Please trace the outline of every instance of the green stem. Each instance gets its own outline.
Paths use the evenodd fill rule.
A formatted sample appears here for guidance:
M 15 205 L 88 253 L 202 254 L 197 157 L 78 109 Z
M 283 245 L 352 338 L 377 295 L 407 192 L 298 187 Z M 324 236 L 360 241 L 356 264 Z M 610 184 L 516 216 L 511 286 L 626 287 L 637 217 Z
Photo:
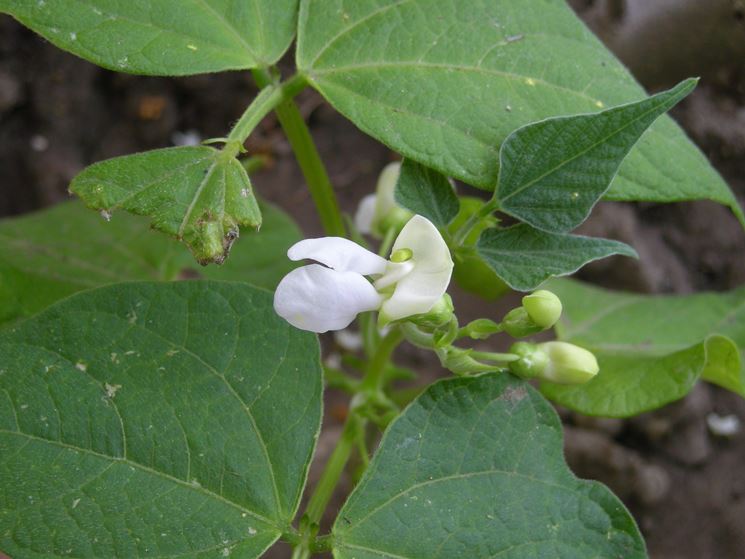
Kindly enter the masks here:
M 307 559 L 311 556 L 311 552 L 304 544 L 299 544 L 293 549 L 293 553 L 290 559 Z
M 396 228 L 388 228 L 385 233 L 384 237 L 381 243 L 378 254 L 382 257 L 386 258 L 391 248 L 396 237 Z
M 271 111 L 276 108 L 283 102 L 288 102 L 308 84 L 303 75 L 297 74 L 285 82 L 269 84 L 262 88 L 235 125 L 229 134 L 227 140 L 243 144 L 251 133 L 263 118 Z
M 497 362 L 510 362 L 519 360 L 520 358 L 518 355 L 509 353 L 501 353 L 485 352 L 472 350 L 469 354 L 472 358 L 479 359 Z
M 339 440 L 326 465 L 306 508 L 306 514 L 310 524 L 319 524 L 328 503 L 338 482 L 355 445 L 359 430 L 362 426 L 359 418 L 350 411 Z
M 381 390 L 384 378 L 384 373 L 393 352 L 403 339 L 403 337 L 398 327 L 393 327 L 380 342 L 375 353 L 369 363 L 366 374 L 362 381 L 361 388 L 361 392 L 365 392 L 374 394 Z
M 324 229 L 327 235 L 345 237 L 346 231 L 338 203 L 329 178 L 309 131 L 296 104 L 289 98 L 285 98 L 273 108 L 293 150 L 307 183 Z M 258 69 L 252 71 L 258 86 L 266 88 L 272 87 L 273 79 L 268 70 Z
M 363 418 L 359 417 L 353 404 L 344 426 L 339 440 L 331 455 L 308 503 L 305 514 L 310 525 L 319 524 L 325 510 L 329 502 L 359 437 L 364 434 L 366 422 Z M 360 388 L 360 393 L 373 393 L 380 390 L 384 376 L 384 372 L 393 351 L 402 339 L 400 332 L 395 327 L 382 339 L 375 353 L 370 361 Z
M 462 246 L 465 240 L 472 230 L 479 222 L 490 214 L 499 209 L 499 203 L 496 198 L 492 198 L 481 207 L 479 211 L 472 214 L 468 219 L 458 230 L 454 236 L 454 246 Z

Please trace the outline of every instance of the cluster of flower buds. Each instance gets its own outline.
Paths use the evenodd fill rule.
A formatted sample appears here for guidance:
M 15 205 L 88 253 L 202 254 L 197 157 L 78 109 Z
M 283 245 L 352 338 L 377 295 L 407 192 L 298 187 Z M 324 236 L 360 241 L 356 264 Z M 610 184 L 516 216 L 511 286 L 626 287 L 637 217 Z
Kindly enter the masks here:
M 500 323 L 480 318 L 459 329 L 451 298 L 446 293 L 452 274 L 453 261 L 447 244 L 435 226 L 428 220 L 397 205 L 394 198 L 395 187 L 400 173 L 400 163 L 387 165 L 380 177 L 376 192 L 363 200 L 355 219 L 356 226 L 362 232 L 390 239 L 397 234 L 388 260 L 345 238 L 329 237 L 301 240 L 289 249 L 288 255 L 291 260 L 311 259 L 317 262 L 292 270 L 280 283 L 275 293 L 274 306 L 277 313 L 298 328 L 319 333 L 346 328 L 360 312 L 378 311 L 378 326 L 384 326 L 395 321 L 400 326 L 405 337 L 412 343 L 435 351 L 443 365 L 456 374 L 472 374 L 497 370 L 508 370 L 521 377 L 565 384 L 585 383 L 598 373 L 598 365 L 593 353 L 572 344 L 556 341 L 537 344 L 522 342 L 515 343 L 507 355 L 455 347 L 452 343 L 459 338 L 485 339 L 498 332 L 505 332 L 515 338 L 522 338 L 552 328 L 560 318 L 563 309 L 560 299 L 551 291 L 539 290 L 523 297 L 521 306 L 508 312 Z

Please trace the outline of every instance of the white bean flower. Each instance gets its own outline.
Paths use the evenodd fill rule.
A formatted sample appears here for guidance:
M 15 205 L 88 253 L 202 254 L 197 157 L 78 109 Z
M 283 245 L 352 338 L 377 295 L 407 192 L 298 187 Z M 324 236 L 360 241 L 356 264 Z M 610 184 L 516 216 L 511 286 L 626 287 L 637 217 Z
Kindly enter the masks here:
M 310 259 L 319 262 L 297 268 L 285 276 L 277 287 L 274 298 L 274 307 L 277 313 L 297 328 L 319 333 L 346 328 L 360 312 L 379 310 L 381 321 L 385 323 L 428 312 L 446 291 L 450 281 L 453 263 L 448 247 L 435 226 L 423 216 L 415 215 L 404 227 L 394 243 L 390 260 L 380 257 L 350 240 L 338 237 L 328 237 L 302 240 L 288 249 L 288 257 L 292 260 Z

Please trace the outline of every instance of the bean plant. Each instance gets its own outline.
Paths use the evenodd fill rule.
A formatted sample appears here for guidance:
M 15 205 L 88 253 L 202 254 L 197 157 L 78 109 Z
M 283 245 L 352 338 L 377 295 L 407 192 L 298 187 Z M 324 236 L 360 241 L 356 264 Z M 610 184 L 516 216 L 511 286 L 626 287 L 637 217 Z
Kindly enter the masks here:
M 696 87 L 693 78 L 649 97 L 560 0 L 0 0 L 0 9 L 65 51 L 117 72 L 170 77 L 231 70 L 251 73 L 259 91 L 225 135 L 194 146 L 169 147 L 94 163 L 73 179 L 69 190 L 81 200 L 0 224 L 0 549 L 13 559 L 50 557 L 255 558 L 281 539 L 296 559 L 331 553 L 337 558 L 646 558 L 643 537 L 623 504 L 601 483 L 577 479 L 563 460 L 561 424 L 551 402 L 590 416 L 629 417 L 681 399 L 702 379 L 744 396 L 745 290 L 684 296 L 650 296 L 608 291 L 556 276 L 569 275 L 590 261 L 614 255 L 637 256 L 622 242 L 574 234 L 599 200 L 669 202 L 706 199 L 728 206 L 744 225 L 745 218 L 729 188 L 666 113 Z M 354 216 L 344 216 L 295 97 L 309 86 L 363 131 L 400 154 L 400 161 L 387 167 Z M 303 239 L 288 215 L 257 197 L 250 177 L 258 163 L 244 143 L 268 113 L 275 112 L 305 178 L 326 237 Z M 305 484 L 321 426 L 323 394 L 328 386 L 349 393 L 349 404 L 343 428 L 314 485 Z M 509 313 L 463 322 L 447 292 L 452 281 L 488 301 L 513 290 L 525 293 Z M 402 342 L 431 353 L 443 379 L 414 391 L 400 382 L 417 376 L 391 358 Z M 322 361 L 317 333 L 350 328 L 360 332 L 361 347 Z M 355 485 L 341 505 L 328 506 L 342 478 Z M 481 196 L 462 195 L 463 183 L 481 189 Z M 202 280 L 174 281 L 197 272 Z

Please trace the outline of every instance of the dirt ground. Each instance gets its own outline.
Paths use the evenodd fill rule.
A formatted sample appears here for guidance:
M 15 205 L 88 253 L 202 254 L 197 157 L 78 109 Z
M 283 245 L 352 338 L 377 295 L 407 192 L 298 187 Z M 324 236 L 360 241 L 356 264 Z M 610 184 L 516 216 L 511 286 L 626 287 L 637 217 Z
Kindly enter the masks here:
M 20 214 L 64 200 L 69 180 L 86 165 L 108 157 L 177 144 L 194 137 L 205 138 L 223 135 L 255 93 L 248 73 L 232 73 L 176 79 L 137 77 L 110 73 L 60 51 L 5 16 L 0 16 L 0 216 Z M 735 414 L 745 424 L 745 401 L 712 386 L 701 385 L 683 402 L 629 421 L 587 419 L 560 410 L 567 426 L 567 457 L 577 475 L 604 481 L 626 502 L 638 520 L 654 559 L 735 559 L 745 557 L 745 429 L 729 438 L 715 436 L 707 426 L 706 416 Z M 745 282 L 745 235 L 729 211 L 710 202 L 663 205 L 651 204 L 602 204 L 582 230 L 587 234 L 608 236 L 631 243 L 642 256 L 640 263 L 616 257 L 590 266 L 581 273 L 585 279 L 607 286 L 644 292 L 687 292 L 729 289 Z M 701 86 L 673 114 L 713 162 L 743 202 L 745 197 L 745 66 L 727 50 L 714 67 L 708 58 Z M 361 196 L 372 190 L 378 171 L 396 156 L 335 113 L 317 94 L 307 90 L 298 97 L 345 211 L 353 212 Z M 301 175 L 276 121 L 269 116 L 249 142 L 249 151 L 269 155 L 271 166 L 254 177 L 258 193 L 286 209 L 310 236 L 322 233 Z M 618 14 L 611 9 L 620 2 L 573 1 L 573 5 L 614 48 L 618 48 Z M 331 392 L 318 456 L 327 454 L 339 429 L 345 398 Z M 498 316 L 511 302 L 487 304 L 456 290 L 456 306 L 464 320 L 491 313 Z M 406 347 L 398 353 L 401 360 L 431 379 L 443 373 L 430 356 Z M 652 77 L 644 80 L 652 89 L 666 85 Z M 271 556 L 288 557 L 287 549 L 279 547 Z M 624 59 L 634 69 L 634 58 Z

